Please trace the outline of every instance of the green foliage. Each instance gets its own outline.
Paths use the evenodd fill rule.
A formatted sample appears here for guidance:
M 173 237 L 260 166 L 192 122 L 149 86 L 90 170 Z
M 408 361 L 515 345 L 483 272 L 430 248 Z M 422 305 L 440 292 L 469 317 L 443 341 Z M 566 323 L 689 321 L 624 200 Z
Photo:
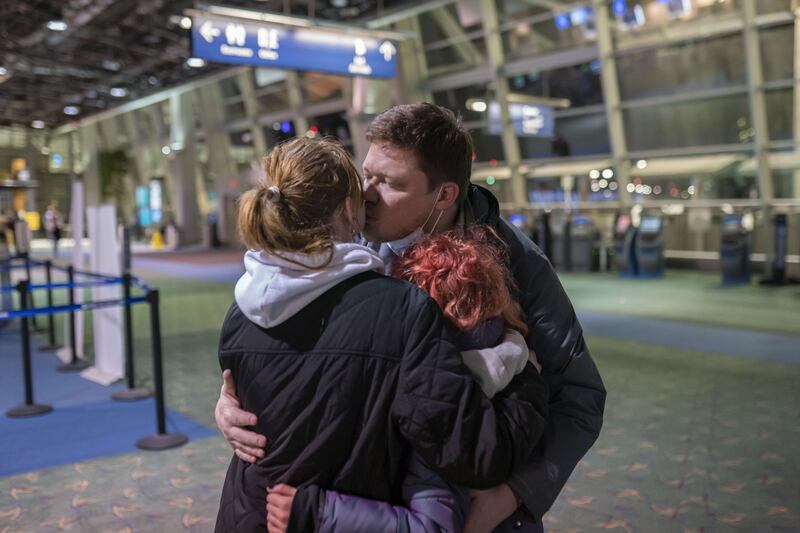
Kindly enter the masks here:
M 119 149 L 111 151 L 100 151 L 98 155 L 98 168 L 100 183 L 101 199 L 106 202 L 111 202 L 115 204 L 120 220 L 127 220 L 131 211 L 130 200 L 132 195 L 128 194 L 128 178 L 130 167 L 130 159 L 124 150 Z

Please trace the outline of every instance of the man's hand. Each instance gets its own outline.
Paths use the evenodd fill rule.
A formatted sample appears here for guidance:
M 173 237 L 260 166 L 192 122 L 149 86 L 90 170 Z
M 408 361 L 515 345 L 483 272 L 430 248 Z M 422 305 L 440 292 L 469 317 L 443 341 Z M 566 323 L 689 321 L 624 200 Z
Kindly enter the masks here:
M 268 533 L 285 533 L 288 527 L 293 500 L 297 489 L 291 486 L 283 484 L 279 484 L 269 489 L 266 501 L 267 517 L 267 523 Z
M 507 483 L 484 491 L 473 491 L 471 503 L 465 527 L 465 533 L 490 533 L 501 523 L 515 512 L 519 504 L 516 496 Z
M 224 370 L 223 375 L 223 382 L 219 399 L 215 408 L 215 419 L 218 426 L 238 457 L 245 462 L 254 463 L 260 458 L 264 457 L 264 449 L 267 443 L 266 437 L 243 428 L 255 425 L 257 421 L 257 416 L 241 409 L 235 388 L 235 384 L 230 370 Z

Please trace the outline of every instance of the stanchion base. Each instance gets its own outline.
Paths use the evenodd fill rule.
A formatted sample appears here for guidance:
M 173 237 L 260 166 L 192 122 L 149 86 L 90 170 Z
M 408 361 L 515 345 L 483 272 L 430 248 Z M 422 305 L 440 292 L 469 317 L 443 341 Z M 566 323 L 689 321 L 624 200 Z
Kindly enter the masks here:
M 136 401 L 152 397 L 153 393 L 149 388 L 131 388 L 112 394 L 111 399 L 119 401 Z
M 45 345 L 39 347 L 39 351 L 44 352 L 56 351 L 62 348 L 64 346 L 58 345 Z
M 80 371 L 85 369 L 91 366 L 91 364 L 85 361 L 79 359 L 73 362 L 66 363 L 58 367 L 57 370 L 61 372 L 67 372 Z
M 141 449 L 155 451 L 178 447 L 188 442 L 188 437 L 179 433 L 165 433 L 146 436 L 141 438 L 136 441 L 136 446 Z
M 5 412 L 7 416 L 13 418 L 31 417 L 45 414 L 52 411 L 53 409 L 52 405 L 40 404 L 22 404 Z

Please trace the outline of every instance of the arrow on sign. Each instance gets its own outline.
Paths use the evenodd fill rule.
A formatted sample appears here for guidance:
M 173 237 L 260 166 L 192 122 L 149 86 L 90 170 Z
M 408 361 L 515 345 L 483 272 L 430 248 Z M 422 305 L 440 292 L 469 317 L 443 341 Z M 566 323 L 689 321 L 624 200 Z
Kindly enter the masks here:
M 392 57 L 397 53 L 396 47 L 389 41 L 384 41 L 379 48 L 379 53 L 381 53 L 386 61 L 391 61 Z
M 199 30 L 202 37 L 209 43 L 210 43 L 217 37 L 221 35 L 221 30 L 213 26 L 213 24 L 209 21 L 205 21 L 201 26 Z

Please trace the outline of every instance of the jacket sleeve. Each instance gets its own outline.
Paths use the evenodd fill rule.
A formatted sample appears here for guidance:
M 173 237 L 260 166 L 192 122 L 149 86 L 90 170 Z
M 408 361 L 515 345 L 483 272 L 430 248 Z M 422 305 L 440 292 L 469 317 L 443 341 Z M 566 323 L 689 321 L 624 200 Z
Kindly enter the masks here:
M 512 258 L 512 270 L 520 291 L 520 301 L 526 314 L 529 327 L 528 344 L 535 352 L 542 367 L 542 375 L 550 388 L 549 415 L 544 438 L 531 459 L 521 468 L 516 469 L 507 482 L 534 517 L 539 520 L 550 508 L 577 464 L 596 440 L 601 430 L 606 393 L 601 377 L 591 357 L 572 305 L 549 262 L 539 250 L 524 235 L 515 232 L 514 238 L 525 244 L 525 251 L 516 259 Z M 503 233 L 514 230 L 504 223 Z
M 474 488 L 489 488 L 507 480 L 513 468 L 525 464 L 544 430 L 548 392 L 544 381 L 530 364 L 502 391 L 491 401 L 487 399 L 463 363 L 459 352 L 449 337 L 443 316 L 433 300 L 425 296 L 418 305 L 411 306 L 409 316 L 416 316 L 406 332 L 406 345 L 401 363 L 396 395 L 392 407 L 392 416 L 399 430 L 424 461 L 451 482 Z
M 507 329 L 501 343 L 493 347 L 462 351 L 462 360 L 477 381 L 486 396 L 491 399 L 501 390 L 505 388 L 511 381 L 513 377 L 523 371 L 529 359 L 529 351 L 525 340 L 521 333 L 514 330 Z
M 465 489 L 459 489 L 447 483 L 415 456 L 412 460 L 403 483 L 403 505 L 396 505 L 386 502 L 344 494 L 331 490 L 323 490 L 324 505 L 320 518 L 318 533 L 371 533 L 377 531 L 394 531 L 412 533 L 447 533 L 463 531 L 469 502 L 469 495 Z

